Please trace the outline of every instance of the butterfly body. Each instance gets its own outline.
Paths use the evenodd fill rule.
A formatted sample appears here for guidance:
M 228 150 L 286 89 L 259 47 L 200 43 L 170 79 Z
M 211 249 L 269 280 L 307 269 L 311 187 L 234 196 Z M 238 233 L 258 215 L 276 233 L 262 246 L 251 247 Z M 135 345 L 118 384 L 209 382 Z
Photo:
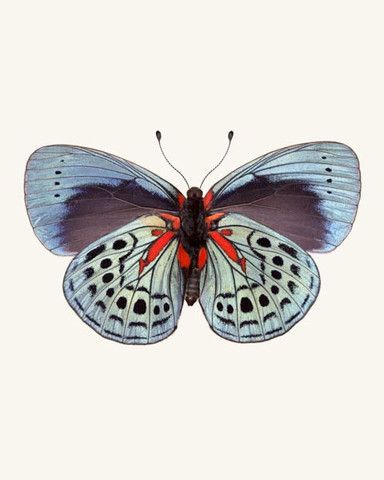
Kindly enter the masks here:
M 173 185 L 151 172 L 131 162 L 98 150 L 67 145 L 54 145 L 40 148 L 32 154 L 27 166 L 25 182 L 26 204 L 31 223 L 38 238 L 50 250 L 59 255 L 76 255 L 67 269 L 64 280 L 64 293 L 69 303 L 82 320 L 105 338 L 128 344 L 150 344 L 163 340 L 175 331 L 184 301 L 190 306 L 198 300 L 212 330 L 225 339 L 241 343 L 265 341 L 285 333 L 304 317 L 317 297 L 320 287 L 320 277 L 315 263 L 308 252 L 329 252 L 340 244 L 351 230 L 360 196 L 360 174 L 357 156 L 348 146 L 335 142 L 311 142 L 276 150 L 242 166 L 211 187 L 205 195 L 196 187 L 189 188 L 185 198 Z

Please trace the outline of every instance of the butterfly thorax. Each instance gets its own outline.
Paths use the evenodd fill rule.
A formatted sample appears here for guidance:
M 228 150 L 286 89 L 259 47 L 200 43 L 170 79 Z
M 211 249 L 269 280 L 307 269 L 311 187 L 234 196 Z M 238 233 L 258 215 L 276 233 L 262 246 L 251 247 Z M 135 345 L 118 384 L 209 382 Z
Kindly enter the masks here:
M 180 211 L 180 231 L 181 241 L 185 249 L 192 258 L 192 265 L 193 263 L 193 257 L 196 260 L 199 249 L 206 245 L 207 235 L 207 228 L 205 222 L 205 210 L 202 195 L 202 191 L 196 187 L 193 187 L 187 191 L 187 197 Z
M 188 304 L 191 305 L 199 298 L 199 288 L 200 268 L 198 267 L 199 253 L 202 248 L 206 246 L 207 238 L 207 227 L 205 221 L 206 214 L 203 199 L 202 192 L 198 187 L 193 187 L 188 190 L 187 195 L 180 212 L 180 239 L 182 245 L 190 259 L 190 264 L 188 269 L 185 273 L 186 277 L 186 290 L 185 297 Z

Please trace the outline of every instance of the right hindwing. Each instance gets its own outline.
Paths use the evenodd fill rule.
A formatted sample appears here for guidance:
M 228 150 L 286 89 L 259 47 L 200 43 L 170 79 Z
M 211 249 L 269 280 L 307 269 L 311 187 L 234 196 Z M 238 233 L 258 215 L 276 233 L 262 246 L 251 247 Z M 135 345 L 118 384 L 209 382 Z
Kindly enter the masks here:
M 69 266 L 64 279 L 64 292 L 67 300 L 82 320 L 104 337 L 124 343 L 137 344 L 155 343 L 171 335 L 177 327 L 177 323 L 182 308 L 184 292 L 184 278 L 177 259 L 178 238 L 166 226 L 166 222 L 157 215 L 141 217 L 135 221 L 103 237 L 80 252 L 73 260 Z
M 200 293 L 200 302 L 210 326 L 219 335 L 226 339 L 238 342 L 261 342 L 283 334 L 299 321 L 307 312 L 315 300 L 320 287 L 320 280 L 317 268 L 310 255 L 290 240 L 266 227 L 239 214 L 227 214 L 219 221 L 215 234 L 210 236 L 207 243 L 208 259 L 201 276 Z

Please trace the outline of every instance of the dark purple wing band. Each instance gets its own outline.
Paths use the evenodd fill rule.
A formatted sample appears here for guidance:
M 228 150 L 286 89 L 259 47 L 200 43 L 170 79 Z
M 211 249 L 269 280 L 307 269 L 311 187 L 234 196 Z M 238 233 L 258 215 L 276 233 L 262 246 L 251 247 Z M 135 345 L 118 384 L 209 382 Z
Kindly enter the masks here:
M 351 230 L 360 196 L 360 176 L 358 160 L 354 152 L 346 145 L 333 142 L 314 142 L 286 148 L 270 153 L 239 168 L 217 183 L 211 188 L 212 196 L 211 210 L 216 211 L 225 211 L 242 214 L 264 225 L 289 238 L 307 251 L 325 252 L 332 250 L 342 242 Z

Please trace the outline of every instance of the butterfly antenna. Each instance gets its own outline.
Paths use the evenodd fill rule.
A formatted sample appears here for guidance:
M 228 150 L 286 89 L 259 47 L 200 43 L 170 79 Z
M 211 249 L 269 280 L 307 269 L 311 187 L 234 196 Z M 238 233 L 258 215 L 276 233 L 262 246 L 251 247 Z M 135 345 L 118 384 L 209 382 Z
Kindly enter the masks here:
M 187 185 L 188 189 L 190 188 L 189 184 L 187 180 L 183 174 L 169 161 L 164 152 L 161 143 L 161 133 L 160 131 L 156 131 L 156 137 L 158 141 L 161 152 L 164 158 L 167 162 L 183 179 Z
M 201 189 L 203 184 L 207 178 L 213 171 L 219 167 L 226 157 L 229 151 L 231 144 L 232 139 L 234 134 L 233 131 L 229 131 L 228 136 L 228 145 L 223 157 L 222 158 L 218 163 L 218 164 L 213 167 L 205 176 L 202 181 L 199 188 Z

